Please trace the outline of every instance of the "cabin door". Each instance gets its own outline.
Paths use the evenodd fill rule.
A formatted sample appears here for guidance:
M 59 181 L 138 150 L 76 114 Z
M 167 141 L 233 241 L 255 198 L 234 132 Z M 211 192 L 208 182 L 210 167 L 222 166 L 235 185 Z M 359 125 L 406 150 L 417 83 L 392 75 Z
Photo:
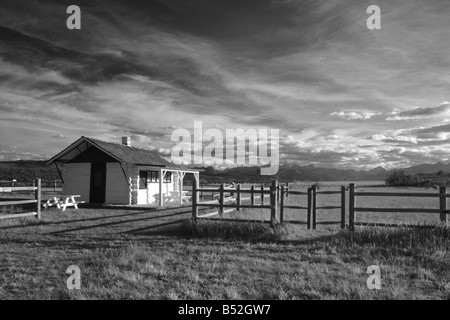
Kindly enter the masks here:
M 106 181 L 106 163 L 92 163 L 91 166 L 90 194 L 90 203 L 105 203 Z

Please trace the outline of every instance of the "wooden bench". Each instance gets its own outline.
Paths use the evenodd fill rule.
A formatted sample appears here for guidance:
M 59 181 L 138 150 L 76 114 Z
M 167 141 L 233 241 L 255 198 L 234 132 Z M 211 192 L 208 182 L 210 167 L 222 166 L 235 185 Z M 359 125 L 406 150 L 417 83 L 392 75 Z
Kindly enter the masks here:
M 62 211 L 65 211 L 67 207 L 72 207 L 72 206 L 76 209 L 78 209 L 78 204 L 86 202 L 84 201 L 77 201 L 74 199 L 81 196 L 79 195 L 64 195 L 62 196 L 55 196 L 49 199 L 43 206 L 46 208 L 48 208 L 52 206 L 56 206 L 60 210 L 62 207 Z

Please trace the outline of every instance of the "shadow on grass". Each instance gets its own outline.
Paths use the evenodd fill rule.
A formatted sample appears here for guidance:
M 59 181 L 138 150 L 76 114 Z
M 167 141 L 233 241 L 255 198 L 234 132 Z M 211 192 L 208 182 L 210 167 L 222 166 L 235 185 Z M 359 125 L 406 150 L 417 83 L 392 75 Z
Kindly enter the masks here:
M 48 221 L 42 220 L 33 225 L 45 225 L 49 226 L 65 224 L 73 224 L 81 222 L 85 222 L 107 220 L 114 218 L 120 218 L 130 216 L 134 216 L 143 214 L 164 212 L 167 211 L 172 211 L 178 209 L 183 209 L 187 207 L 171 207 L 173 208 L 153 209 L 133 213 L 129 213 L 116 215 L 106 215 L 99 217 L 79 219 L 74 219 L 59 221 Z M 177 212 L 173 214 L 163 215 L 158 215 L 151 218 L 153 219 L 168 217 L 173 216 L 179 214 L 186 214 L 192 212 L 190 211 Z M 20 224 L 5 226 L 0 227 L 0 230 L 13 229 L 17 228 L 21 228 L 25 225 Z M 139 221 L 141 219 L 136 219 L 134 220 L 129 220 L 123 221 L 123 223 L 135 221 Z M 98 209 L 110 210 L 102 206 L 98 206 Z M 97 226 L 108 226 L 110 224 L 106 223 Z M 42 213 L 45 217 L 46 211 L 42 211 Z M 77 231 L 77 228 L 74 228 L 73 231 Z M 141 206 L 140 210 L 144 209 Z M 132 208 L 134 209 L 129 210 L 136 210 L 136 208 Z M 116 224 L 113 221 L 112 225 Z M 148 220 L 145 217 L 144 220 Z M 92 226 L 92 228 L 96 227 L 96 226 Z M 72 230 L 71 228 L 67 230 Z
M 151 206 L 129 205 L 114 205 L 94 204 L 79 204 L 79 208 L 90 209 L 94 209 L 117 210 L 129 210 L 133 211 L 140 210 L 145 210 L 148 212 L 156 212 L 172 210 L 184 208 L 189 208 L 192 206 L 191 204 L 187 205 L 166 205 L 166 207 Z
M 56 222 L 41 220 L 38 225 L 56 225 L 81 222 L 97 221 L 101 220 L 105 220 L 113 218 L 117 218 L 129 216 L 135 216 L 140 214 L 144 214 L 154 212 L 152 211 L 141 211 L 141 212 L 116 215 L 106 215 L 101 217 L 91 218 L 71 220 L 55 221 Z M 12 225 L 10 226 L 6 226 L 0 227 L 0 230 L 7 229 L 11 229 L 24 227 L 21 225 Z M 45 215 L 45 210 L 44 213 Z
M 184 215 L 191 212 L 192 211 L 181 211 L 183 212 L 179 212 L 168 214 L 142 218 L 135 219 L 131 219 L 116 221 L 97 224 L 93 225 L 77 227 L 77 228 L 66 229 L 52 232 L 47 233 L 53 235 L 69 232 L 80 231 L 91 229 L 98 228 L 99 228 L 117 225 L 124 224 L 132 222 L 137 222 L 153 220 L 161 219 L 180 215 Z M 87 219 L 88 221 L 91 219 Z
M 353 246 L 369 246 L 381 248 L 387 246 L 406 249 L 421 248 L 429 248 L 434 249 L 439 248 L 448 250 L 450 245 L 450 228 L 440 225 L 422 225 L 422 227 L 410 228 L 406 226 L 395 227 L 379 226 L 360 227 L 353 231 L 338 228 L 325 230 L 307 230 L 304 226 L 289 224 L 278 225 L 273 228 L 269 224 L 261 222 L 234 221 L 215 221 L 211 219 L 199 220 L 195 224 L 191 218 L 162 224 L 130 230 L 126 232 L 146 236 L 159 235 L 184 238 L 234 240 L 252 242 L 274 243 L 286 245 L 301 245 L 329 243 L 338 246 L 346 247 Z M 333 222 L 329 224 L 337 224 Z
M 252 242 L 277 242 L 279 237 L 278 233 L 280 229 L 271 227 L 268 221 L 252 221 L 229 219 L 230 220 L 203 219 L 199 220 L 195 223 L 192 219 L 183 219 L 174 222 L 145 227 L 127 231 L 127 233 L 132 233 L 136 235 L 147 236 L 153 236 L 158 235 L 182 238 L 197 239 L 233 240 Z

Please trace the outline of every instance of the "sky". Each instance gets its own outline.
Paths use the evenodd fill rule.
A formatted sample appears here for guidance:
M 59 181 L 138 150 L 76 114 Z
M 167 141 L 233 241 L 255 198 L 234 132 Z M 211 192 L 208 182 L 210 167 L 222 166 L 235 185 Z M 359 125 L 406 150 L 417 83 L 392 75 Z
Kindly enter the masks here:
M 42 1 L 0 0 L 0 161 L 23 159 L 48 159 L 82 136 L 120 142 L 121 136 L 132 136 L 132 145 L 153 150 L 167 157 L 176 143 L 170 140 L 175 128 L 193 129 L 195 121 L 202 121 L 203 128 L 232 129 L 279 129 L 280 161 L 334 168 L 371 169 L 380 166 L 389 169 L 429 163 L 450 161 L 450 2 L 446 0 L 314 0 L 170 0 L 148 1 L 50 0 Z M 68 5 L 78 5 L 81 10 L 81 30 L 69 30 L 66 26 Z M 368 5 L 378 5 L 381 10 L 381 30 L 371 30 L 366 27 Z

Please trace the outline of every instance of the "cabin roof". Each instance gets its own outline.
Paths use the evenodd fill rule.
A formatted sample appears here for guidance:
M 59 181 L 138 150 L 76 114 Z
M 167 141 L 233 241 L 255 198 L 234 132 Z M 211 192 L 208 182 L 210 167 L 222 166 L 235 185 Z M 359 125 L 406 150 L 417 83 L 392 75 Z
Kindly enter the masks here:
M 46 164 L 51 164 L 55 162 L 69 162 L 92 146 L 96 147 L 116 160 L 120 162 L 138 165 L 143 165 L 165 167 L 173 169 L 186 169 L 185 167 L 177 166 L 163 158 L 154 151 L 123 145 L 118 143 L 102 141 L 102 140 L 82 136 L 82 137 L 70 145 L 62 151 L 50 159 Z M 193 171 L 199 171 L 194 169 Z

